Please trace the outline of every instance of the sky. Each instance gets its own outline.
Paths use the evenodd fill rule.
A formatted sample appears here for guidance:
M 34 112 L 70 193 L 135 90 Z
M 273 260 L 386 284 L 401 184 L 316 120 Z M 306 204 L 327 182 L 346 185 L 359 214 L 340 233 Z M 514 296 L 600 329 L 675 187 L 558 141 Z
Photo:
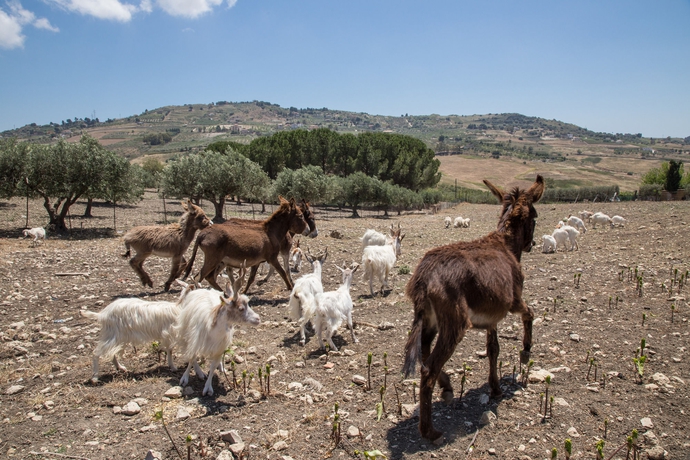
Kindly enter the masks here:
M 32 123 L 43 124 L 77 118 L 121 118 L 168 105 L 259 100 L 286 107 L 334 109 L 388 116 L 515 113 L 572 123 L 597 132 L 641 134 L 646 137 L 690 137 L 690 0 L 525 0 L 415 0 L 0 0 L 0 131 Z

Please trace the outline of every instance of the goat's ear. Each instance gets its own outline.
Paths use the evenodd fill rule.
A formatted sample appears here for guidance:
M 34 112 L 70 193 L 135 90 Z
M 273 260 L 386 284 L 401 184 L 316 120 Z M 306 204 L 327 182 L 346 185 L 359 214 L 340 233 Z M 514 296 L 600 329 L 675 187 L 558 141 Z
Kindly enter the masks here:
M 404 234 L 401 234 L 399 241 L 400 240 L 401 243 L 404 238 L 406 234 L 402 233 Z
M 234 294 L 232 284 L 229 280 L 226 284 L 224 291 L 226 298 L 230 298 L 230 299 L 234 297 Z
M 531 196 L 533 203 L 538 202 L 542 196 L 545 189 L 545 183 L 543 178 L 541 175 L 537 175 L 535 183 L 527 190 L 527 194 Z
M 181 200 L 181 205 L 185 211 L 187 211 L 189 210 L 188 203 L 191 205 L 191 201 L 187 200 L 187 202 Z
M 504 192 L 504 191 L 497 187 L 487 180 L 483 180 L 484 184 L 488 187 L 492 194 L 498 198 L 499 202 L 499 203 L 503 203 L 505 193 Z
M 357 270 L 360 266 L 358 263 L 353 263 L 351 269 L 352 273 L 356 272 Z

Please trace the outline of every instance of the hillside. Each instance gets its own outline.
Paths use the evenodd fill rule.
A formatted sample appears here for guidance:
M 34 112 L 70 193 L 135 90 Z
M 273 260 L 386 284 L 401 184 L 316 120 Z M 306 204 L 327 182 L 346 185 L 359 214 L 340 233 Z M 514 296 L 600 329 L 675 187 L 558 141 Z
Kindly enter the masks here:
M 539 172 L 550 178 L 560 187 L 618 184 L 622 190 L 633 190 L 639 185 L 641 174 L 671 158 L 684 160 L 690 153 L 690 138 L 647 139 L 638 134 L 613 134 L 593 132 L 572 124 L 517 114 L 460 115 L 384 116 L 327 109 L 284 107 L 260 101 L 234 103 L 221 101 L 214 103 L 163 107 L 115 120 L 70 119 L 41 126 L 34 124 L 1 133 L 1 137 L 11 137 L 38 142 L 52 142 L 61 137 L 76 141 L 83 132 L 96 138 L 106 147 L 136 162 L 149 155 L 164 160 L 181 153 L 202 150 L 211 142 L 224 139 L 247 143 L 256 137 L 269 135 L 284 130 L 324 127 L 343 133 L 356 133 L 372 131 L 406 134 L 422 140 L 439 155 L 444 182 L 473 188 L 479 187 L 483 178 L 510 177 L 515 185 Z

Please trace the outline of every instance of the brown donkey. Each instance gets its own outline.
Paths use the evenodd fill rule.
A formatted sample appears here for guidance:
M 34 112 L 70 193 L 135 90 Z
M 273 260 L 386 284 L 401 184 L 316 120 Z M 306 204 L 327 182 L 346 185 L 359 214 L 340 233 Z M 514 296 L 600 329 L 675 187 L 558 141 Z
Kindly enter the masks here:
M 414 372 L 417 360 L 421 362 L 419 431 L 423 437 L 435 442 L 443 442 L 442 433 L 433 428 L 431 414 L 433 389 L 438 378 L 443 397 L 447 403 L 453 400 L 453 391 L 448 375 L 441 370 L 469 328 L 485 329 L 487 334 L 487 353 L 490 365 L 489 383 L 493 397 L 502 395 L 497 372 L 497 359 L 499 352 L 497 325 L 509 312 L 521 315 L 524 329 L 522 363 L 528 362 L 531 348 L 533 312 L 522 299 L 523 277 L 520 262 L 522 251 L 530 252 L 533 244 L 533 235 L 537 213 L 533 206 L 541 197 L 545 188 L 543 178 L 538 175 L 535 182 L 527 191 L 516 188 L 508 194 L 486 180 L 483 181 L 503 205 L 496 231 L 474 241 L 457 243 L 435 248 L 427 252 L 416 268 L 406 287 L 406 293 L 414 304 L 414 319 L 405 349 L 403 372 L 407 377 Z M 431 352 L 431 344 L 438 332 L 438 340 Z
M 302 212 L 293 199 L 289 201 L 279 196 L 280 206 L 269 218 L 259 224 L 249 221 L 244 224 L 240 223 L 221 225 L 216 225 L 200 232 L 196 240 L 191 258 L 187 266 L 184 276 L 186 279 L 192 270 L 197 251 L 200 247 L 204 253 L 204 262 L 199 274 L 195 277 L 199 282 L 205 279 L 216 289 L 221 290 L 216 281 L 216 276 L 223 265 L 237 269 L 246 259 L 246 265 L 252 267 L 250 275 L 243 293 L 248 291 L 249 286 L 253 283 L 259 264 L 264 261 L 268 262 L 280 275 L 290 290 L 294 285 L 277 259 L 288 232 L 301 233 L 308 227 Z
M 163 226 L 141 226 L 130 229 L 124 236 L 124 242 L 127 252 L 121 257 L 126 258 L 130 257 L 131 249 L 136 250 L 136 255 L 129 260 L 129 264 L 139 276 L 143 285 L 153 287 L 152 279 L 143 268 L 143 263 L 149 256 L 153 255 L 172 258 L 172 263 L 170 275 L 164 286 L 167 292 L 172 283 L 184 269 L 186 265 L 184 254 L 191 243 L 197 230 L 206 228 L 212 224 L 211 220 L 206 216 L 202 208 L 188 200 L 181 203 L 185 212 L 181 217 L 179 222 Z

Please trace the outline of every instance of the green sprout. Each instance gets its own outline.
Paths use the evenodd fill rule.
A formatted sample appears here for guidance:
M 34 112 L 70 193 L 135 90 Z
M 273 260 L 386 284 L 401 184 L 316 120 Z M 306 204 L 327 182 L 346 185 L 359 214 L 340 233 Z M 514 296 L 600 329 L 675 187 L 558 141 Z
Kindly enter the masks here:
M 165 422 L 163 411 L 163 409 L 159 409 L 161 410 L 157 410 L 154 414 L 154 419 L 157 420 L 161 421 L 163 427 L 174 448 L 178 455 L 182 460 L 182 455 L 176 445 L 169 431 Z
M 603 460 L 604 458 L 603 450 L 605 443 L 604 439 L 600 439 L 596 444 L 597 454 L 597 460 Z
M 553 447 L 551 453 L 551 458 L 552 460 L 556 460 L 558 455 L 557 448 Z
M 371 374 L 372 356 L 372 352 L 369 352 L 367 358 L 367 372 L 368 376 L 367 377 L 368 381 L 367 388 L 369 390 L 371 390 Z
M 570 438 L 566 438 L 564 444 L 565 453 L 566 460 L 570 460 L 569 459 L 572 454 L 572 442 Z

